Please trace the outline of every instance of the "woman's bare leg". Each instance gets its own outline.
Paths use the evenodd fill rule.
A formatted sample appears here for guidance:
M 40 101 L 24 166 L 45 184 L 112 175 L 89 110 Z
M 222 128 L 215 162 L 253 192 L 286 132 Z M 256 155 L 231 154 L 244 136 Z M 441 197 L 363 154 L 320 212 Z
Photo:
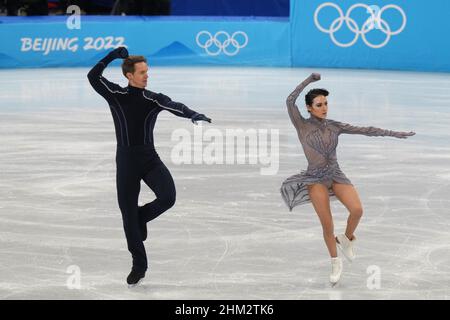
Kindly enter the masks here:
M 332 188 L 336 196 L 343 204 L 349 212 L 345 234 L 349 240 L 353 240 L 354 233 L 358 225 L 363 213 L 362 205 L 358 194 L 356 190 L 353 185 L 333 183 Z
M 325 185 L 319 184 L 316 184 L 308 186 L 309 195 L 312 202 L 314 208 L 318 216 L 322 226 L 324 239 L 330 255 L 332 258 L 337 257 L 337 253 L 336 242 L 334 234 L 334 228 L 333 221 L 331 213 L 328 189 Z

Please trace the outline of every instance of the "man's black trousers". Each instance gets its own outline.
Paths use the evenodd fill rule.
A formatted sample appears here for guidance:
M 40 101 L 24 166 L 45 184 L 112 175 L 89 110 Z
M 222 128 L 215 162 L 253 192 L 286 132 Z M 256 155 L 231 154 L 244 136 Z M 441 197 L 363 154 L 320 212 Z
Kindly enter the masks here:
M 116 156 L 116 161 L 117 167 L 116 178 L 118 201 L 122 216 L 124 229 L 126 237 L 128 248 L 132 256 L 133 268 L 138 271 L 146 271 L 148 267 L 146 252 L 141 236 L 140 225 L 148 222 L 154 219 L 174 205 L 176 197 L 176 192 L 172 176 L 167 168 L 160 159 L 153 146 L 141 145 L 143 146 L 130 146 L 126 147 L 118 146 Z M 156 199 L 142 207 L 138 207 L 138 201 L 141 181 L 142 179 L 156 195 Z

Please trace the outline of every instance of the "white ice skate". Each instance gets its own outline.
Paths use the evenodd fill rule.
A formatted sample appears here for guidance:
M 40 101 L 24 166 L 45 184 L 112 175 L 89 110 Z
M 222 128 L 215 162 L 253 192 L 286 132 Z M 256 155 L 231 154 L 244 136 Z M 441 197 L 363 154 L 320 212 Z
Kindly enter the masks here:
M 354 236 L 352 240 L 349 240 L 345 234 L 340 234 L 336 236 L 336 238 L 337 246 L 348 260 L 350 262 L 354 261 L 355 255 L 353 246 L 356 239 Z
M 343 264 L 341 258 L 337 257 L 333 258 L 331 258 L 332 272 L 331 270 L 330 278 L 330 282 L 333 286 L 337 284 L 342 274 L 343 268 Z

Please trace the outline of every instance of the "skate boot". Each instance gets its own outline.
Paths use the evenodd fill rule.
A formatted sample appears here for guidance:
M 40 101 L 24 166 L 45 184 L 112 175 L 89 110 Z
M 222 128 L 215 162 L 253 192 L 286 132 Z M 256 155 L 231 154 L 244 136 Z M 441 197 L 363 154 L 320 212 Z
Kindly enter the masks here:
M 330 276 L 330 282 L 333 286 L 338 283 L 342 274 L 343 268 L 343 264 L 341 258 L 337 257 L 333 258 L 331 258 L 332 270 Z
M 133 268 L 127 278 L 127 285 L 128 283 L 129 287 L 133 287 L 137 285 L 142 281 L 145 276 L 145 271 L 138 271 L 134 269 Z
M 336 239 L 337 245 L 338 247 L 347 259 L 351 262 L 354 260 L 355 256 L 353 246 L 356 239 L 353 235 L 353 240 L 349 240 L 345 234 L 341 234 L 337 236 L 336 235 Z

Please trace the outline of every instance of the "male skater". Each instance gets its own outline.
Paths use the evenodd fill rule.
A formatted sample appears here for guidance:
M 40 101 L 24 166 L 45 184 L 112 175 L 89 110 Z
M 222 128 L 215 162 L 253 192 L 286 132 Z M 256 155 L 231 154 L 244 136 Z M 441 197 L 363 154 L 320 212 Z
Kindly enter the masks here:
M 116 175 L 118 202 L 122 214 L 123 224 L 129 250 L 132 256 L 132 268 L 126 282 L 131 286 L 138 284 L 144 277 L 148 267 L 145 249 L 143 242 L 147 237 L 147 230 L 146 223 L 154 219 L 174 205 L 176 193 L 174 184 L 171 174 L 159 157 L 155 150 L 153 138 L 153 131 L 158 113 L 166 110 L 180 117 L 189 118 L 195 123 L 200 120 L 211 122 L 209 118 L 190 109 L 182 103 L 175 102 L 165 95 L 146 90 L 148 75 L 148 65 L 144 56 L 129 56 L 126 48 L 120 47 L 112 51 L 92 68 L 88 74 L 89 81 L 95 91 L 105 98 L 109 105 L 114 121 L 117 143 L 116 162 L 117 166 Z M 123 88 L 116 84 L 109 81 L 102 76 L 102 72 L 110 62 L 118 58 L 124 59 L 122 65 L 122 72 L 129 82 L 128 86 Z M 141 179 L 145 182 L 156 195 L 156 199 L 142 207 L 138 207 L 138 200 Z

